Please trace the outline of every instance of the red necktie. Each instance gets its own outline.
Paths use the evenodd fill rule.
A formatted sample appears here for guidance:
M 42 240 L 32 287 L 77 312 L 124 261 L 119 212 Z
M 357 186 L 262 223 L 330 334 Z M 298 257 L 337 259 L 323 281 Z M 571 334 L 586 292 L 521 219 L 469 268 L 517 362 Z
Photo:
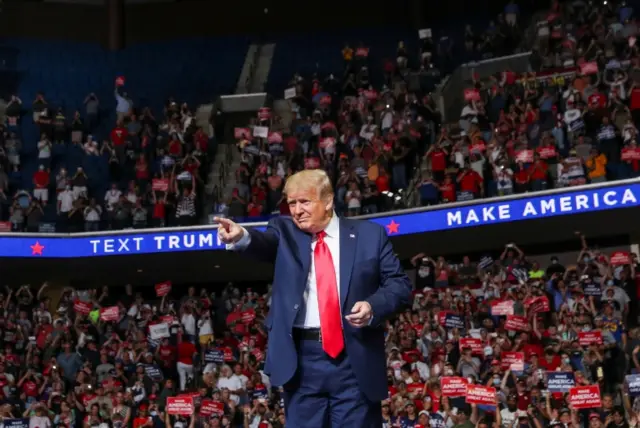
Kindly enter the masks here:
M 314 252 L 314 262 L 321 330 L 322 345 L 325 352 L 334 359 L 340 354 L 344 347 L 344 342 L 342 328 L 340 307 L 336 279 L 336 274 L 331 254 L 328 247 L 324 239 L 326 232 L 322 231 L 317 234 L 317 240 Z

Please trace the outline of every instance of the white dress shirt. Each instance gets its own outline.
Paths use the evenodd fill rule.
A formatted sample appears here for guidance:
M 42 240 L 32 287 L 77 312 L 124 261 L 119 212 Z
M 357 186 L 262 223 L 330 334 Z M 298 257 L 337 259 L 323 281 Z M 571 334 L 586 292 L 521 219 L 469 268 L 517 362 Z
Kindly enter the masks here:
M 320 319 L 315 269 L 315 261 L 312 255 L 310 269 L 303 297 L 304 303 L 298 313 L 294 322 L 294 327 L 310 329 L 313 328 L 320 328 Z M 340 258 L 340 245 L 339 240 L 340 233 L 338 216 L 334 213 L 329 223 L 325 229 L 326 234 L 324 241 L 327 245 L 331 255 L 336 275 L 336 284 L 339 303 L 340 301 L 340 268 L 339 264 Z M 251 241 L 251 236 L 243 227 L 244 235 L 236 244 L 226 244 L 226 250 L 236 250 L 240 251 L 246 249 Z M 315 236 L 311 243 L 311 248 L 308 250 L 313 254 L 317 240 Z

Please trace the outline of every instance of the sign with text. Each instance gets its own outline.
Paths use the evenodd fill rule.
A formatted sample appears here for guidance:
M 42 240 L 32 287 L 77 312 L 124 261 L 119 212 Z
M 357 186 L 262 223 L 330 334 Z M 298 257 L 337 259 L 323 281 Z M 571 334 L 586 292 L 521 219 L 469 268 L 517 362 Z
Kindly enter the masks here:
M 497 301 L 491 304 L 491 314 L 495 316 L 513 315 L 514 311 L 513 307 L 514 303 L 511 299 L 506 301 Z
M 166 281 L 156 284 L 155 287 L 156 294 L 158 297 L 162 297 L 168 295 L 172 288 L 172 282 L 170 281 Z
M 513 331 L 525 331 L 525 332 L 529 330 L 529 323 L 527 318 L 523 316 L 509 315 L 506 320 L 504 327 L 506 330 Z
M 465 348 L 470 348 L 473 354 L 478 355 L 482 355 L 484 350 L 484 346 L 482 340 L 477 338 L 465 338 L 460 338 L 459 343 L 459 347 L 461 351 Z
M 168 323 L 158 323 L 160 324 L 149 325 L 149 335 L 152 340 L 158 340 L 163 338 L 167 338 L 171 336 Z
M 74 308 L 75 312 L 84 315 L 86 315 L 90 313 L 93 307 L 93 303 L 79 300 L 74 301 Z
M 580 345 L 582 346 L 601 345 L 603 342 L 602 335 L 601 331 L 595 330 L 596 331 L 582 332 L 578 332 L 578 340 Z
M 451 313 L 449 313 L 445 315 L 444 326 L 447 328 L 454 328 L 463 329 L 465 325 L 464 320 L 462 316 Z
M 626 265 L 630 263 L 630 257 L 628 252 L 621 251 L 617 251 L 613 253 L 612 252 L 610 259 L 610 261 L 611 265 L 615 266 L 619 266 Z
M 568 392 L 571 388 L 575 386 L 575 381 L 573 373 L 567 372 L 547 372 L 547 388 L 551 393 L 559 392 L 564 393 Z
M 602 406 L 599 385 L 593 385 L 573 387 L 569 389 L 569 402 L 573 407 L 575 409 L 583 409 L 598 408 Z
M 168 414 L 174 415 L 178 415 L 189 416 L 193 414 L 194 408 L 194 403 L 192 397 L 179 396 L 181 397 L 167 397 L 166 404 L 166 410 Z
M 627 384 L 628 390 L 629 395 L 634 397 L 639 396 L 640 396 L 640 375 L 638 374 L 634 374 L 630 375 L 625 376 L 625 383 Z
M 110 306 L 112 307 L 108 307 L 100 309 L 100 319 L 104 321 L 118 321 L 119 319 L 119 310 L 118 306 Z
M 169 185 L 169 180 L 167 179 L 153 179 L 152 182 L 152 189 L 153 191 L 164 192 L 168 191 Z
M 528 306 L 529 313 L 535 313 L 550 312 L 550 305 L 549 300 L 547 296 L 538 296 L 525 299 L 524 304 L 527 308 Z
M 391 237 L 452 230 L 464 228 L 570 216 L 577 213 L 596 213 L 640 206 L 640 181 L 619 184 L 610 183 L 600 186 L 554 190 L 546 194 L 527 193 L 502 200 L 482 200 L 463 205 L 441 205 L 409 213 L 389 213 L 368 219 L 385 228 Z M 196 228 L 172 228 L 117 232 L 109 231 L 89 235 L 63 234 L 58 236 L 12 233 L 0 235 L 0 257 L 11 258 L 58 258 L 71 259 L 85 257 L 94 257 L 225 250 L 217 238 L 217 225 L 207 228 L 200 226 Z M 264 231 L 266 224 L 252 225 L 246 227 Z
M 470 404 L 487 405 L 496 406 L 496 389 L 492 387 L 488 387 L 480 385 L 474 384 L 468 384 L 466 390 L 466 394 L 465 399 L 466 403 Z
M 440 380 L 441 391 L 443 396 L 450 397 L 458 397 L 465 396 L 468 382 L 466 378 L 462 377 L 451 377 L 443 376 Z
M 224 403 L 215 400 L 209 399 L 203 399 L 201 403 L 200 410 L 200 416 L 224 415 Z
M 524 352 L 503 352 L 500 354 L 501 366 L 504 370 L 509 369 L 513 371 L 524 371 Z

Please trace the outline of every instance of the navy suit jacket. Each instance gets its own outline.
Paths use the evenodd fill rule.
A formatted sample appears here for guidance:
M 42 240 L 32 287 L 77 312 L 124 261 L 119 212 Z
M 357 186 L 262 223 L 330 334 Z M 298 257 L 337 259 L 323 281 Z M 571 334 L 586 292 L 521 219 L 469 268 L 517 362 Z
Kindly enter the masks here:
M 369 301 L 373 312 L 373 318 L 369 326 L 355 329 L 343 318 L 343 325 L 346 350 L 362 392 L 373 402 L 388 398 L 385 346 L 385 320 L 405 306 L 409 304 L 412 286 L 393 251 L 384 227 L 368 221 L 339 218 L 340 270 L 340 301 L 343 316 L 349 314 L 354 304 L 359 301 Z M 311 248 L 312 236 L 298 229 L 291 218 L 280 217 L 271 220 L 265 232 L 250 229 L 251 241 L 245 252 L 249 255 L 262 261 L 274 263 L 275 267 L 270 311 L 265 323 L 269 336 L 264 371 L 269 375 L 273 385 L 282 386 L 292 379 L 297 370 L 298 358 L 292 334 L 295 319 L 304 302 L 303 296 L 308 280 L 312 254 Z

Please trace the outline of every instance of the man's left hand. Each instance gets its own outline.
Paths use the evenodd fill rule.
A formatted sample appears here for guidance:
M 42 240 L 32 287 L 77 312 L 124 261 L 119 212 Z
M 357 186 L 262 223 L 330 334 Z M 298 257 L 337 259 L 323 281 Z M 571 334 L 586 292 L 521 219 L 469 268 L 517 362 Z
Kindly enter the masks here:
M 361 302 L 356 302 L 352 309 L 350 314 L 345 317 L 349 324 L 354 327 L 359 328 L 369 325 L 370 322 L 373 316 L 371 305 L 365 301 L 359 301 Z

